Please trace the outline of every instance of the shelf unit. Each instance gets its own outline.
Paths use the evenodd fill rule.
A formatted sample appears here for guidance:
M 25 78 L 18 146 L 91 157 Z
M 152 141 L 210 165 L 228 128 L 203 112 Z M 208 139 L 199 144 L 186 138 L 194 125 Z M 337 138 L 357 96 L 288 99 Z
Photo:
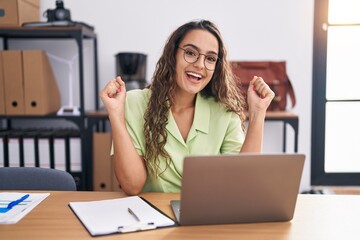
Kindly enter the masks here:
M 0 27 L 0 36 L 3 40 L 3 50 L 9 50 L 9 40 L 17 39 L 28 40 L 30 41 L 36 39 L 71 39 L 76 42 L 78 51 L 79 73 L 79 94 L 80 104 L 79 108 L 80 114 L 79 116 L 58 116 L 54 114 L 43 116 L 18 116 L 0 115 L 1 124 L 0 129 L 5 130 L 12 130 L 12 122 L 15 120 L 33 120 L 46 119 L 50 121 L 57 119 L 61 119 L 75 123 L 78 128 L 79 134 L 81 141 L 81 179 L 78 185 L 78 190 L 91 190 L 92 185 L 91 180 L 91 170 L 92 161 L 90 160 L 92 156 L 87 139 L 89 133 L 87 133 L 87 121 L 85 113 L 84 92 L 84 69 L 83 42 L 85 39 L 89 39 L 93 41 L 94 65 L 94 92 L 95 110 L 98 110 L 99 106 L 99 101 L 98 94 L 99 90 L 98 85 L 97 37 L 94 31 L 88 28 L 80 26 L 74 27 Z M 4 162 L 8 164 L 8 152 L 4 149 Z M 19 160 L 23 165 L 23 159 Z

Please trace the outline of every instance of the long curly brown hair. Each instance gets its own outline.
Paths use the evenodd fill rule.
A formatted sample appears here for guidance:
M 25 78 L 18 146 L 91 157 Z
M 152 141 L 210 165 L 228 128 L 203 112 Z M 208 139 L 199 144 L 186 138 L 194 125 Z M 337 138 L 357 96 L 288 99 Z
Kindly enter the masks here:
M 176 52 L 182 40 L 189 31 L 198 29 L 207 31 L 216 37 L 219 45 L 218 61 L 211 80 L 207 86 L 200 93 L 206 97 L 213 97 L 230 111 L 234 112 L 239 115 L 242 122 L 242 128 L 245 129 L 245 114 L 244 112 L 246 104 L 245 100 L 239 89 L 236 85 L 227 57 L 227 52 L 220 33 L 217 27 L 212 22 L 205 20 L 199 20 L 186 23 L 173 32 L 166 43 L 162 55 L 158 61 L 153 76 L 151 85 L 148 86 L 152 92 L 144 118 L 145 118 L 144 130 L 146 145 L 144 160 L 147 167 L 148 171 L 152 177 L 156 177 L 161 174 L 160 169 L 160 156 L 166 159 L 166 168 L 171 164 L 171 157 L 164 149 L 168 135 L 166 129 L 169 113 L 173 103 L 176 86 Z

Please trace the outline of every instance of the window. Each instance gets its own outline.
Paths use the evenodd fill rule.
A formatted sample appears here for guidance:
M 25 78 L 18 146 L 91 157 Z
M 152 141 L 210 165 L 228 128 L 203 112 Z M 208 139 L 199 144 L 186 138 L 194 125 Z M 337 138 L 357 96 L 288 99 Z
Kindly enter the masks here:
M 312 163 L 311 174 L 311 185 L 360 185 L 360 59 L 360 0 L 315 0 L 313 69 L 312 142 L 311 159 Z

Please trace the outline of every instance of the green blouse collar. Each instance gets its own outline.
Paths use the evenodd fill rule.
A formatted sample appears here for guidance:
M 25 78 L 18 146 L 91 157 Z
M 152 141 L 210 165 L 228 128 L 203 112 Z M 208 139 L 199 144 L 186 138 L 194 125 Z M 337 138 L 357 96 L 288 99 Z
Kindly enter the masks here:
M 208 99 L 205 99 L 201 94 L 197 94 L 196 98 L 194 118 L 193 123 L 191 127 L 186 141 L 188 142 L 195 137 L 196 137 L 198 131 L 202 132 L 206 134 L 209 132 L 210 111 L 210 107 L 208 103 Z M 185 141 L 183 139 L 171 112 L 170 110 L 169 112 L 169 116 L 168 123 L 166 127 L 166 130 L 167 128 L 169 134 L 170 134 L 180 142 L 185 145 L 186 145 Z

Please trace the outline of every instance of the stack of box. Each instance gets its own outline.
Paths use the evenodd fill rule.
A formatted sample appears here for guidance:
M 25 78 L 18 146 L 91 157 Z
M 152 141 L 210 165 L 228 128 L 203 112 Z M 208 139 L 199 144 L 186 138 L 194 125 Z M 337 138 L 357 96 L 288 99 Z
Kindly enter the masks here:
M 6 50 L 0 52 L 0 115 L 43 115 L 55 112 L 60 108 L 60 93 L 47 57 L 44 51 L 38 50 L 21 51 L 19 50 Z M 40 20 L 40 0 L 0 0 L 0 27 L 18 27 L 27 22 L 35 22 Z
M 61 103 L 60 92 L 47 56 L 43 50 L 8 50 L 6 51 L 0 51 L 0 97 L 0 114 L 5 115 L 44 115 L 56 112 L 60 107 Z
M 0 0 L 0 26 L 10 27 L 19 26 L 26 22 L 36 22 L 40 21 L 40 0 Z

